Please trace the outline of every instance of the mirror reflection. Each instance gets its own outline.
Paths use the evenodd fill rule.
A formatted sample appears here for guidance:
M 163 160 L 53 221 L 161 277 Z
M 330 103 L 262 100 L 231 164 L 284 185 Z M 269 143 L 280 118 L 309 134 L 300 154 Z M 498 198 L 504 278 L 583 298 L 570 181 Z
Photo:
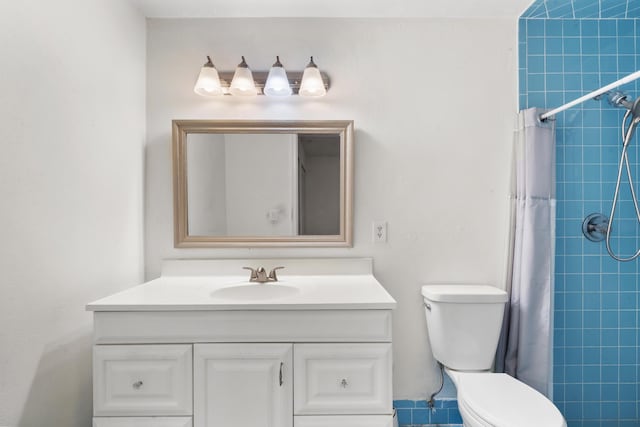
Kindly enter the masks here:
M 213 236 L 285 236 L 308 235 L 337 235 L 340 231 L 340 135 L 305 133 L 260 134 L 250 133 L 236 134 L 194 133 L 187 136 L 187 163 L 188 235 Z

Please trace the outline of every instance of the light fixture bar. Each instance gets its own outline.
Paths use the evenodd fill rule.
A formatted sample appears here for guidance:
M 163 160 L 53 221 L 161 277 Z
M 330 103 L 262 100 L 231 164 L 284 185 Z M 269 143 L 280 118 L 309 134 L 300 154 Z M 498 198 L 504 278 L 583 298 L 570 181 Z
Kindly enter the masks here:
M 287 75 L 293 94 L 298 94 L 302 80 L 303 72 L 291 72 L 287 71 Z M 264 95 L 263 90 L 268 76 L 268 72 L 253 72 L 253 77 L 256 87 L 259 91 L 259 95 Z M 221 81 L 221 85 L 223 89 L 224 95 L 230 95 L 229 88 L 235 72 L 218 72 Z M 329 90 L 329 79 L 325 72 L 321 72 L 325 88 L 325 89 Z

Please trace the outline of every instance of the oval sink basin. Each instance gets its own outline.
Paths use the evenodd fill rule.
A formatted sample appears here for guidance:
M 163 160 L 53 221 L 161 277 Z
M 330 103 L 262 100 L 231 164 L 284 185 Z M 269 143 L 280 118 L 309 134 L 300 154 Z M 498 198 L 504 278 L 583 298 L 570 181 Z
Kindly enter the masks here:
M 219 289 L 211 293 L 211 296 L 215 298 L 243 300 L 264 300 L 280 298 L 293 295 L 301 292 L 298 288 L 286 285 L 270 284 L 254 284 L 250 285 L 233 286 Z

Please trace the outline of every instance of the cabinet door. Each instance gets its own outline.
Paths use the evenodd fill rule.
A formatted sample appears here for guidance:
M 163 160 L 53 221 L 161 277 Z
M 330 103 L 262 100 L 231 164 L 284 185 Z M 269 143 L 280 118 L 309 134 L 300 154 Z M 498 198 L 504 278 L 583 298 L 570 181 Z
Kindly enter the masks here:
M 292 344 L 195 344 L 194 349 L 194 427 L 242 427 L 293 427 L 293 417 Z
M 102 345 L 94 346 L 94 364 L 93 368 L 94 390 L 94 416 L 165 416 L 192 415 L 192 346 L 188 344 L 179 345 Z
M 353 343 L 351 344 L 296 344 L 294 352 L 295 390 L 294 406 L 296 415 L 315 415 L 334 414 L 357 415 L 392 414 L 392 384 L 391 380 L 392 362 L 392 354 L 391 343 Z
M 192 427 L 192 422 L 191 418 L 181 417 L 94 417 L 93 422 L 93 427 Z
M 294 427 L 392 427 L 393 423 L 393 417 L 390 415 L 324 415 L 320 416 L 294 416 Z

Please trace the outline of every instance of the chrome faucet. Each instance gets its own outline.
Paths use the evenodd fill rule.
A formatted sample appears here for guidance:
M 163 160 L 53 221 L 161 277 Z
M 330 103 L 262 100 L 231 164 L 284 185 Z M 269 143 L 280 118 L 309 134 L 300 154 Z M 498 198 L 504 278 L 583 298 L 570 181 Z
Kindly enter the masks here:
M 243 267 L 243 269 L 251 270 L 250 281 L 251 282 L 265 283 L 270 282 L 277 282 L 278 280 L 276 273 L 276 270 L 283 269 L 285 268 L 282 266 L 274 267 L 267 276 L 266 270 L 262 267 L 256 269 L 249 267 Z

